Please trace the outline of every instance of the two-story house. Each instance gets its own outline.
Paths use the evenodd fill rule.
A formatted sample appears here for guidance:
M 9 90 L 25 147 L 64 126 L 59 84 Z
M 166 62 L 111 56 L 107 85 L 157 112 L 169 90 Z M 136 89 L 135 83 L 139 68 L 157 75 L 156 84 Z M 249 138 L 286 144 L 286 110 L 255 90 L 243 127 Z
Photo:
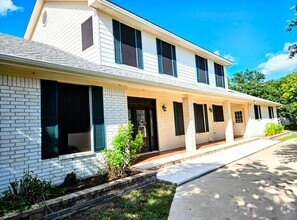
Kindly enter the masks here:
M 0 103 L 1 107 L 0 138 L 0 191 L 8 185 L 10 180 L 22 176 L 25 170 L 34 171 L 39 177 L 50 179 L 56 183 L 62 182 L 67 173 L 74 171 L 82 178 L 96 173 L 100 165 L 102 149 L 111 147 L 111 141 L 117 133 L 119 125 L 127 123 L 129 119 L 135 125 L 135 132 L 141 131 L 144 135 L 144 144 L 142 152 L 164 151 L 185 146 L 187 151 L 196 151 L 196 144 L 219 140 L 233 141 L 235 137 L 249 137 L 263 135 L 265 125 L 269 122 L 276 122 L 276 103 L 237 92 L 228 89 L 226 67 L 232 65 L 230 61 L 182 38 L 106 0 L 37 0 L 35 7 L 25 34 L 25 40 L 6 35 L 0 33 Z

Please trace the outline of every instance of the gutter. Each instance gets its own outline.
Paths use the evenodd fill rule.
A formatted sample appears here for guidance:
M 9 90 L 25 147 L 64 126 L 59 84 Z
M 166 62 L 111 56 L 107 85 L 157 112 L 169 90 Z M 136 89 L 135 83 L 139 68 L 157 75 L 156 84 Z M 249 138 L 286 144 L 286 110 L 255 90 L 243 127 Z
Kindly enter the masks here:
M 0 54 L 0 65 L 2 60 L 4 64 L 18 63 L 24 66 L 33 68 L 31 66 L 41 67 L 48 71 L 58 70 L 68 75 L 85 77 L 87 76 L 95 78 L 99 78 L 100 77 L 107 80 L 119 80 L 123 82 L 130 83 L 140 84 L 139 79 L 127 76 L 125 76 L 125 72 L 129 71 L 106 66 L 98 66 L 98 68 L 103 68 L 100 70 L 90 70 L 88 69 L 57 64 L 41 61 L 20 57 L 3 54 Z M 141 84 L 154 87 L 158 86 L 158 87 L 171 90 L 182 92 L 190 92 L 196 94 L 211 95 L 219 97 L 237 100 L 242 100 L 254 103 L 255 102 L 268 104 L 276 106 L 280 106 L 281 104 L 262 99 L 255 97 L 255 99 L 245 97 L 241 97 L 235 94 L 222 94 L 220 90 L 216 91 L 206 91 L 200 90 L 198 85 L 196 90 L 196 88 L 187 88 L 186 86 L 178 85 L 172 85 L 162 82 L 158 82 L 146 79 L 140 79 L 142 80 Z M 112 73 L 111 70 L 116 70 L 121 71 L 122 75 L 117 75 Z M 189 83 L 184 83 L 190 85 L 197 86 Z M 230 90 L 226 90 L 223 92 L 227 92 Z

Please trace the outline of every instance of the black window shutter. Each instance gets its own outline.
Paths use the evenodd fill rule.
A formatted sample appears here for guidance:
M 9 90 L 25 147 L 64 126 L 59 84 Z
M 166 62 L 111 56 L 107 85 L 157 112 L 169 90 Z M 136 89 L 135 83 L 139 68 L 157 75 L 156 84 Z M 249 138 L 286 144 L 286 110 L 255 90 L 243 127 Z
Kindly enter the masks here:
M 86 20 L 86 21 L 81 24 L 81 28 L 82 46 L 82 51 L 86 50 L 88 48 L 93 45 L 93 32 L 92 15 L 91 17 Z
M 261 106 L 259 104 L 259 113 L 260 119 L 262 119 L 261 110 Z
M 197 103 L 196 105 L 194 102 L 193 106 L 194 108 L 194 112 L 195 126 L 195 130 L 197 134 L 198 132 L 198 125 L 199 127 L 198 123 L 199 124 L 197 115 L 198 115 Z
M 164 72 L 163 63 L 162 48 L 162 41 L 160 39 L 156 39 L 157 51 L 158 61 L 159 73 L 163 74 Z
M 42 159 L 46 159 L 51 158 L 58 157 L 59 153 L 58 138 L 58 86 L 57 82 L 51 81 L 41 80 L 41 120 L 42 136 L 41 141 L 42 155 Z
M 196 68 L 197 78 L 197 82 L 200 82 L 201 81 L 200 76 L 199 62 L 199 58 L 196 54 L 195 56 Z
M 172 60 L 172 64 L 173 74 L 174 77 L 178 77 L 177 73 L 177 69 L 176 56 L 176 50 L 174 45 L 171 45 Z
M 141 32 L 139 30 L 135 30 L 136 38 L 136 44 L 137 60 L 137 67 L 141 69 L 143 69 L 143 56 L 142 45 L 142 41 Z
M 206 132 L 209 132 L 209 126 L 208 117 L 207 106 L 208 105 L 204 104 L 204 111 L 205 125 Z
M 272 116 L 271 107 L 268 107 L 269 117 L 271 120 Z
M 99 151 L 105 148 L 105 138 L 104 119 L 103 100 L 103 91 L 102 87 L 98 87 L 94 86 L 92 88 L 92 111 L 94 139 L 94 147 L 95 151 Z
M 175 128 L 175 133 L 177 137 L 179 134 L 179 126 L 178 111 L 178 105 L 176 104 L 179 104 L 175 102 L 173 103 L 174 105 L 174 114 Z
M 121 46 L 121 38 L 120 27 L 120 23 L 118 21 L 114 20 L 113 21 L 113 28 L 114 44 L 115 58 L 115 62 L 120 64 L 122 63 Z
M 209 80 L 208 67 L 208 62 L 206 58 L 205 61 L 205 69 L 206 79 L 206 83 L 209 84 Z

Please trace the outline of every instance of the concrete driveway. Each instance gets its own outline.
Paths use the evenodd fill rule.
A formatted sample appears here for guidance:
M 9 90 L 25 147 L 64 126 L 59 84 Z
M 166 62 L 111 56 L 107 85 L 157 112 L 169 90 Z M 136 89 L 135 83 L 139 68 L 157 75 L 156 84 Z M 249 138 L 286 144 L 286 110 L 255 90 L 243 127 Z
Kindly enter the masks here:
M 235 162 L 214 172 L 200 178 L 187 183 L 178 187 L 170 211 L 169 219 L 187 220 L 194 219 L 213 220 L 218 219 L 222 220 L 233 219 L 279 219 L 284 220 L 288 219 L 297 220 L 297 139 L 282 143 Z

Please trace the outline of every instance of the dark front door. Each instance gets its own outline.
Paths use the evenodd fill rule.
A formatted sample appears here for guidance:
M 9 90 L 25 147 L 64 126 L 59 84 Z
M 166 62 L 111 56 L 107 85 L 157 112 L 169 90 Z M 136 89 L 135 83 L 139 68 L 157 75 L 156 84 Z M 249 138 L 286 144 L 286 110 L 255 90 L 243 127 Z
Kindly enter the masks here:
M 128 100 L 128 117 L 134 126 L 134 134 L 136 134 L 140 131 L 143 135 L 144 139 L 144 143 L 143 147 L 141 151 L 142 153 L 157 150 L 157 134 L 156 123 L 155 104 L 155 100 L 149 99 L 135 98 L 129 97 Z

